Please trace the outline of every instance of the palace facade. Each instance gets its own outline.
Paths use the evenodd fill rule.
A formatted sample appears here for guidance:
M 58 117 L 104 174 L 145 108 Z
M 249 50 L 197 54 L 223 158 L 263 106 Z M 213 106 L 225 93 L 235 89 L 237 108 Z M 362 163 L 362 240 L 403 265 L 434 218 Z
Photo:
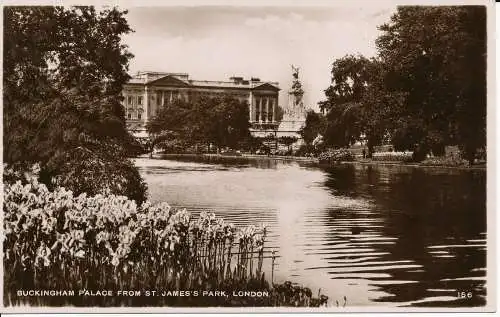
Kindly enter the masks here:
M 195 80 L 190 79 L 188 74 L 180 73 L 140 72 L 123 87 L 123 104 L 125 111 L 127 129 L 139 138 L 149 137 L 146 128 L 146 123 L 155 116 L 163 105 L 176 99 L 183 99 L 188 101 L 192 98 L 202 95 L 212 97 L 228 95 L 243 101 L 247 101 L 249 106 L 249 115 L 251 126 L 251 133 L 255 136 L 264 136 L 275 130 L 279 124 L 276 119 L 278 107 L 278 97 L 280 89 L 277 82 L 265 82 L 257 78 L 244 79 L 243 77 L 232 77 L 227 81 L 217 81 Z

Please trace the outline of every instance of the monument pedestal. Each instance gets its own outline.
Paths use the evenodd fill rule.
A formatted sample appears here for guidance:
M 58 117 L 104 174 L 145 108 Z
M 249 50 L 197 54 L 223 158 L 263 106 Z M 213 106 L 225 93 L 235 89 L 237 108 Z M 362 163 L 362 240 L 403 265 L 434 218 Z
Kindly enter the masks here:
M 277 137 L 295 137 L 299 140 L 301 138 L 299 131 L 304 127 L 305 123 L 305 108 L 302 99 L 304 92 L 301 84 L 298 78 L 299 76 L 298 69 L 292 65 L 294 79 L 292 83 L 292 86 L 288 93 L 288 103 L 285 109 L 283 118 L 277 130 Z
M 289 120 L 282 120 L 281 123 L 278 128 L 277 132 L 277 136 L 278 138 L 284 136 L 291 136 L 299 138 L 301 137 L 299 133 L 300 129 L 302 129 L 305 123 L 305 120 L 304 120 L 289 118 Z

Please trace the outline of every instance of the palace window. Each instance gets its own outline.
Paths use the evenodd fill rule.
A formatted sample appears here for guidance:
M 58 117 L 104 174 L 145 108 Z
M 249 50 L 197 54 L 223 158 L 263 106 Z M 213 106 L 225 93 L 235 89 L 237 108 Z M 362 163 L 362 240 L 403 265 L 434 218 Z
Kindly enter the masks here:
M 268 121 L 271 122 L 273 121 L 273 117 L 274 113 L 273 114 L 274 108 L 274 99 L 270 99 L 269 102 L 269 106 Z
M 129 105 L 133 105 L 133 96 L 128 96 L 127 99 L 127 104 Z
M 143 97 L 142 96 L 138 96 L 137 100 L 137 104 L 140 105 L 142 105 Z
M 163 100 L 162 98 L 163 92 L 159 91 L 158 93 L 157 91 L 157 105 L 159 105 L 163 106 L 162 102 Z
M 260 99 L 257 99 L 256 102 L 256 112 L 255 121 L 260 121 Z
M 261 117 L 262 115 L 261 121 L 267 121 L 268 117 L 268 111 L 267 98 L 262 98 L 261 101 L 262 112 Z
M 129 107 L 127 110 L 127 118 L 129 119 L 133 119 L 133 115 L 132 115 L 134 112 L 135 111 L 133 107 Z
M 138 119 L 141 120 L 142 119 L 142 115 L 139 111 L 138 115 Z

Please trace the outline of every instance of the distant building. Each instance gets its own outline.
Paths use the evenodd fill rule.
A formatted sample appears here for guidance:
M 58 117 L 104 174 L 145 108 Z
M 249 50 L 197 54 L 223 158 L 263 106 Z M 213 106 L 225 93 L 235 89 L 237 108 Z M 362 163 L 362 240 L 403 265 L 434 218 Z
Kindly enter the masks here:
M 231 77 L 229 81 L 215 81 L 195 80 L 189 79 L 189 74 L 179 73 L 140 72 L 123 87 L 123 104 L 125 111 L 127 129 L 133 133 L 136 137 L 143 138 L 148 136 L 145 126 L 150 119 L 155 116 L 163 105 L 176 99 L 183 99 L 187 101 L 191 98 L 203 95 L 214 97 L 228 94 L 238 99 L 247 101 L 249 105 L 249 115 L 251 126 L 251 134 L 258 136 L 263 136 L 276 129 L 279 123 L 275 120 L 278 108 L 278 95 L 280 89 L 277 82 L 264 82 L 257 78 L 245 79 L 241 77 Z

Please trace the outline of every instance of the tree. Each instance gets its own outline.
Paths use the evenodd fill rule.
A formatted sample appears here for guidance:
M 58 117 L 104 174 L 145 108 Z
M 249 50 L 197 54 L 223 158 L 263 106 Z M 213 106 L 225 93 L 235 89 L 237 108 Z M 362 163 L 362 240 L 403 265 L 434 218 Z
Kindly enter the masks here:
M 327 99 L 319 103 L 322 112 L 326 112 L 327 121 L 325 140 L 328 145 L 339 146 L 349 146 L 362 133 L 366 134 L 370 156 L 374 146 L 388 135 L 397 150 L 414 150 L 414 160 L 422 160 L 430 150 L 435 154 L 443 154 L 445 145 L 458 144 L 471 164 L 477 150 L 485 147 L 486 143 L 486 8 L 481 6 L 406 6 L 399 7 L 390 22 L 378 27 L 383 32 L 376 42 L 379 53 L 376 58 L 368 59 L 362 56 L 349 55 L 335 61 L 332 68 L 332 84 L 325 92 Z
M 250 136 L 249 127 L 248 104 L 228 96 L 217 98 L 210 98 L 204 97 L 194 98 L 188 101 L 182 100 L 176 100 L 161 108 L 157 116 L 148 123 L 147 127 L 149 134 L 159 135 L 163 135 L 163 141 L 182 143 L 186 146 L 198 145 L 203 143 L 207 144 L 211 143 L 216 145 L 218 148 L 226 146 L 234 148 L 239 146 L 243 143 L 248 143 Z
M 386 82 L 386 90 L 404 97 L 397 110 L 397 123 L 393 132 L 399 145 L 415 149 L 418 153 L 415 158 L 422 159 L 429 150 L 442 151 L 445 144 L 459 144 L 467 158 L 471 163 L 477 149 L 486 145 L 486 8 L 481 6 L 442 6 L 437 7 L 409 6 L 398 8 L 397 13 L 392 16 L 390 22 L 379 27 L 383 33 L 377 40 L 379 55 L 387 71 Z
M 129 79 L 127 72 L 129 60 L 132 56 L 120 42 L 121 36 L 132 31 L 125 18 L 126 11 L 120 11 L 115 8 L 97 12 L 94 7 L 76 7 L 68 9 L 61 7 L 4 7 L 4 162 L 21 169 L 26 168 L 34 163 L 40 163 L 41 168 L 40 175 L 42 181 L 50 186 L 52 178 L 58 178 L 58 184 L 68 187 L 77 193 L 89 190 L 88 194 L 114 189 L 116 194 L 127 194 L 127 186 L 111 186 L 116 177 L 123 179 L 123 183 L 134 183 L 139 190 L 146 188 L 134 166 L 124 162 L 131 135 L 126 132 L 123 108 L 120 96 L 123 84 Z M 88 162 L 101 163 L 102 168 L 95 171 L 102 179 L 106 178 L 94 192 L 86 182 L 96 182 L 84 175 L 89 168 Z M 145 198 L 145 192 L 140 195 L 132 194 L 139 202 Z M 77 180 L 68 178 L 68 174 L 80 178 Z M 89 161 L 82 162 L 82 157 Z
M 168 103 L 160 109 L 156 117 L 149 121 L 147 125 L 147 129 L 150 135 L 154 135 L 163 136 L 157 141 L 163 141 L 176 139 L 185 141 L 188 145 L 204 141 L 206 134 L 206 127 L 208 124 L 208 118 L 204 114 L 208 115 L 207 108 L 201 106 L 204 100 L 198 100 L 195 102 L 188 102 L 182 99 L 178 99 Z
M 233 148 L 237 147 L 240 142 L 249 138 L 250 136 L 249 128 L 250 128 L 248 108 L 248 103 L 228 96 L 225 96 L 221 98 L 214 98 L 210 101 L 211 105 L 211 115 L 209 116 L 208 133 L 208 140 L 219 147 L 227 146 L 228 147 Z
M 326 113 L 326 117 L 325 140 L 328 145 L 339 146 L 341 147 L 350 145 L 359 139 L 361 134 L 365 132 L 366 121 L 369 116 L 365 104 L 366 94 L 374 79 L 374 69 L 375 61 L 362 56 L 347 55 L 333 62 L 331 73 L 332 75 L 332 84 L 324 91 L 327 99 L 319 103 L 321 111 Z
M 308 110 L 306 114 L 306 118 L 305 123 L 303 127 L 299 132 L 301 136 L 306 144 L 310 145 L 313 141 L 319 134 L 324 135 L 326 126 L 325 118 L 322 114 L 314 112 L 313 110 Z
M 366 145 L 368 149 L 367 157 L 372 157 L 375 145 L 380 144 L 384 141 L 384 136 L 391 135 L 390 133 L 396 127 L 400 127 L 395 123 L 399 117 L 398 109 L 403 99 L 401 94 L 389 91 L 386 86 L 386 71 L 385 66 L 378 58 L 373 58 L 368 65 L 367 72 L 367 76 L 368 80 L 366 86 L 361 102 L 362 106 L 359 118 L 362 132 L 365 136 Z

